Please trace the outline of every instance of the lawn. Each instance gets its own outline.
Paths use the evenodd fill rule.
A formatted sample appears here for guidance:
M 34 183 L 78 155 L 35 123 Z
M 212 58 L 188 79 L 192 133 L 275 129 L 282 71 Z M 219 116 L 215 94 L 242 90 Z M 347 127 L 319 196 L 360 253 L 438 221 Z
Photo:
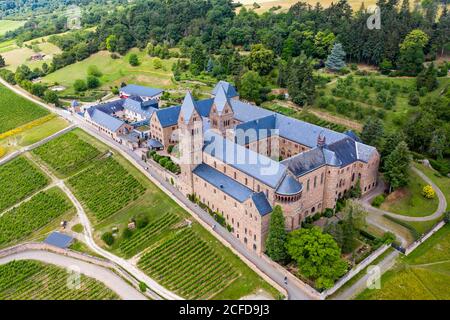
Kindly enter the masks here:
M 6 68 L 14 72 L 16 71 L 17 67 L 23 64 L 27 65 L 31 69 L 37 68 L 41 68 L 44 63 L 50 65 L 52 60 L 53 56 L 62 52 L 59 48 L 51 43 L 47 42 L 41 42 L 37 39 L 32 41 L 39 48 L 39 52 L 45 55 L 42 60 L 32 61 L 30 59 L 31 56 L 36 53 L 33 49 L 25 46 L 19 47 L 16 45 L 12 45 L 6 46 L 3 50 L 2 56 L 4 57 L 6 64 Z M 31 42 L 27 43 L 24 43 L 31 45 Z
M 58 218 L 75 211 L 73 205 L 63 192 L 58 187 L 53 188 L 39 193 L 34 196 L 28 201 L 24 202 L 17 207 L 4 213 L 0 218 L 0 246 L 4 246 L 19 242 L 34 233 L 39 231 Z
M 52 140 L 32 151 L 32 153 L 36 155 L 48 165 L 59 177 L 67 177 L 76 173 L 82 169 L 92 164 L 92 161 L 100 155 L 100 151 L 83 139 L 83 132 L 78 129 L 67 133 Z
M 18 95 L 8 89 L 2 85 L 0 85 L 0 134 L 1 134 L 32 121 L 45 116 L 49 114 L 49 111 Z
M 65 67 L 44 77 L 43 81 L 51 84 L 58 83 L 69 88 L 62 94 L 74 94 L 72 86 L 76 79 L 86 79 L 88 67 L 94 64 L 103 74 L 100 78 L 102 84 L 101 89 L 108 90 L 112 86 L 120 86 L 121 82 L 131 83 L 164 89 L 175 88 L 171 80 L 172 74 L 171 68 L 176 59 L 161 60 L 163 65 L 161 69 L 156 69 L 153 64 L 154 58 L 150 57 L 144 51 L 140 52 L 138 49 L 133 49 L 126 55 L 118 59 L 111 59 L 111 53 L 105 51 L 101 51 L 92 55 L 87 59 Z M 139 66 L 134 67 L 129 64 L 128 60 L 130 53 L 136 53 L 141 63 Z M 67 78 L 67 74 L 72 75 Z
M 380 207 L 383 210 L 402 215 L 418 217 L 431 215 L 435 212 L 438 206 L 438 198 L 428 199 L 422 195 L 422 190 L 425 185 L 427 185 L 417 174 L 410 170 L 409 173 L 409 183 L 407 187 L 395 191 L 389 195 Z
M 409 256 L 400 258 L 394 268 L 383 275 L 381 279 L 381 289 L 373 290 L 367 289 L 356 298 L 362 300 L 398 300 L 402 299 L 413 300 L 419 300 L 423 299 L 428 300 L 434 299 L 446 300 L 450 299 L 450 292 L 448 289 L 450 285 L 450 225 L 447 224 L 414 251 Z
M 443 193 L 446 198 L 447 204 L 447 210 L 450 210 L 450 178 L 444 176 L 439 173 L 433 169 L 427 167 L 423 165 L 418 163 L 414 163 L 413 165 L 426 174 L 440 189 Z
M 44 173 L 24 157 L 20 157 L 6 163 L 0 167 L 0 213 L 45 187 L 45 186 L 49 184 L 49 180 Z
M 0 20 L 0 36 L 3 36 L 6 32 L 15 30 L 24 25 L 26 21 L 5 20 Z
M 119 299 L 119 297 L 102 283 L 94 279 L 81 274 L 79 283 L 80 287 L 72 289 L 68 287 L 68 274 L 66 269 L 36 261 L 28 260 L 19 260 L 10 262 L 0 266 L 0 300 L 106 300 Z

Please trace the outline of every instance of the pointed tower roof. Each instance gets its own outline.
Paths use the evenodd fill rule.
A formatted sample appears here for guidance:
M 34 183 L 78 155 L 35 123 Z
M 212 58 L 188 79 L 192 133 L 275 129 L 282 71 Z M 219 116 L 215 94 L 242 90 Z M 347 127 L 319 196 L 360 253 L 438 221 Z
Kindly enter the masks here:
M 183 113 L 184 117 L 184 122 L 187 123 L 188 123 L 193 114 L 196 109 L 196 103 L 190 92 L 188 91 L 181 106 L 181 112 Z
M 234 97 L 238 96 L 238 94 L 235 87 L 228 82 L 224 81 L 219 81 L 216 85 L 212 92 L 212 95 L 216 96 L 219 89 L 221 87 L 224 89 L 227 97 Z
M 224 88 L 221 86 L 219 86 L 215 97 L 213 102 L 216 107 L 219 114 L 219 115 L 222 114 L 223 111 L 227 103 L 231 108 L 231 104 L 229 101 Z

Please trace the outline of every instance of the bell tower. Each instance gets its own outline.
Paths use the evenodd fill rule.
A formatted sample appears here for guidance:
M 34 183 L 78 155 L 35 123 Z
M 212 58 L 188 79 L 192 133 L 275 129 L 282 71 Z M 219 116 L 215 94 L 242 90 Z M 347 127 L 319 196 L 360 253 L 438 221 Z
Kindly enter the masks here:
M 203 128 L 202 119 L 197 110 L 196 102 L 189 91 L 185 97 L 181 108 L 178 120 L 180 160 L 180 170 L 181 168 L 180 180 L 182 187 L 182 192 L 186 195 L 193 193 L 193 174 L 192 172 L 198 164 L 202 163 L 203 133 Z
M 225 137 L 226 135 L 226 130 L 233 128 L 234 124 L 233 120 L 234 118 L 234 113 L 229 99 L 222 85 L 219 85 L 217 89 L 216 95 L 213 102 L 210 113 L 211 128 L 217 131 Z

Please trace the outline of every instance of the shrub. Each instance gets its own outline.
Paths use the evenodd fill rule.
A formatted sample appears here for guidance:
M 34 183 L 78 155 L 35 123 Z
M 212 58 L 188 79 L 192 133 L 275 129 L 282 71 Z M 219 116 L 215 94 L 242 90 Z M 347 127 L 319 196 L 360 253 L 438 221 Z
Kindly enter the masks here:
M 129 62 L 131 66 L 138 66 L 139 64 L 139 60 L 137 55 L 135 54 L 131 54 L 129 57 Z
M 435 196 L 435 192 L 431 185 L 427 185 L 423 187 L 422 194 L 425 198 L 429 199 L 433 199 Z
M 383 194 L 381 194 L 377 196 L 373 199 L 372 204 L 372 206 L 376 207 L 380 207 L 381 205 L 385 200 L 385 195 Z
M 174 147 L 175 146 L 171 145 L 169 147 L 168 145 L 167 151 L 169 154 L 172 153 Z
M 139 229 L 143 228 L 147 226 L 149 222 L 147 216 L 143 215 L 139 215 L 136 219 L 136 227 Z
M 88 75 L 96 77 L 101 77 L 102 75 L 102 73 L 97 66 L 93 65 L 90 65 L 88 68 L 87 73 Z
M 141 292 L 146 292 L 147 290 L 147 286 L 144 282 L 140 281 L 142 282 L 139 282 L 139 288 Z
M 97 88 L 100 84 L 100 82 L 98 78 L 94 76 L 90 75 L 89 75 L 86 80 L 86 84 L 88 89 L 92 89 Z
M 412 106 L 418 106 L 420 104 L 420 100 L 419 96 L 417 92 L 413 92 L 409 94 L 409 97 L 408 104 Z
M 111 246 L 114 242 L 114 237 L 111 232 L 106 232 L 102 235 L 101 239 L 109 246 Z
M 334 214 L 334 210 L 330 208 L 326 208 L 323 214 L 326 218 L 331 218 Z
M 87 89 L 87 85 L 85 81 L 81 79 L 78 79 L 77 81 L 76 79 L 73 85 L 73 86 L 76 92 L 80 92 L 88 90 Z
M 313 221 L 316 221 L 320 219 L 321 215 L 320 213 L 316 213 L 313 217 Z

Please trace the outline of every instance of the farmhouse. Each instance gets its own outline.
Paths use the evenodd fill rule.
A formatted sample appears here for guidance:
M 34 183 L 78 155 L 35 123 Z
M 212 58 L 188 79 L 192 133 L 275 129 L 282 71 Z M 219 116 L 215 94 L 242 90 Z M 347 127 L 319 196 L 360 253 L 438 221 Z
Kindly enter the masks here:
M 363 195 L 375 187 L 379 163 L 379 154 L 375 148 L 362 143 L 353 132 L 340 133 L 295 119 L 240 101 L 236 89 L 229 83 L 219 82 L 212 92 L 213 98 L 195 101 L 189 92 L 181 105 L 154 111 L 150 118 L 150 139 L 159 143 L 162 148 L 179 143 L 181 155 L 180 161 L 181 173 L 176 185 L 185 195 L 195 196 L 198 200 L 222 216 L 231 227 L 233 234 L 250 249 L 259 253 L 263 251 L 272 209 L 276 205 L 280 205 L 284 212 L 287 230 L 298 229 L 305 218 L 328 208 L 334 208 L 338 199 L 359 183 Z
M 84 113 L 84 117 L 86 121 L 96 127 L 98 130 L 103 132 L 110 136 L 117 141 L 120 141 L 119 135 L 125 135 L 129 133 L 133 130 L 133 127 L 121 120 L 120 120 L 113 116 L 115 113 L 119 111 L 119 107 L 116 105 L 111 103 L 100 107 L 91 107 L 87 109 Z
M 152 100 L 156 100 L 159 101 L 162 95 L 163 91 L 164 90 L 153 88 L 152 88 L 130 84 L 119 89 L 119 94 L 121 98 L 129 98 L 134 96 L 138 96 L 139 97 L 144 101 Z

